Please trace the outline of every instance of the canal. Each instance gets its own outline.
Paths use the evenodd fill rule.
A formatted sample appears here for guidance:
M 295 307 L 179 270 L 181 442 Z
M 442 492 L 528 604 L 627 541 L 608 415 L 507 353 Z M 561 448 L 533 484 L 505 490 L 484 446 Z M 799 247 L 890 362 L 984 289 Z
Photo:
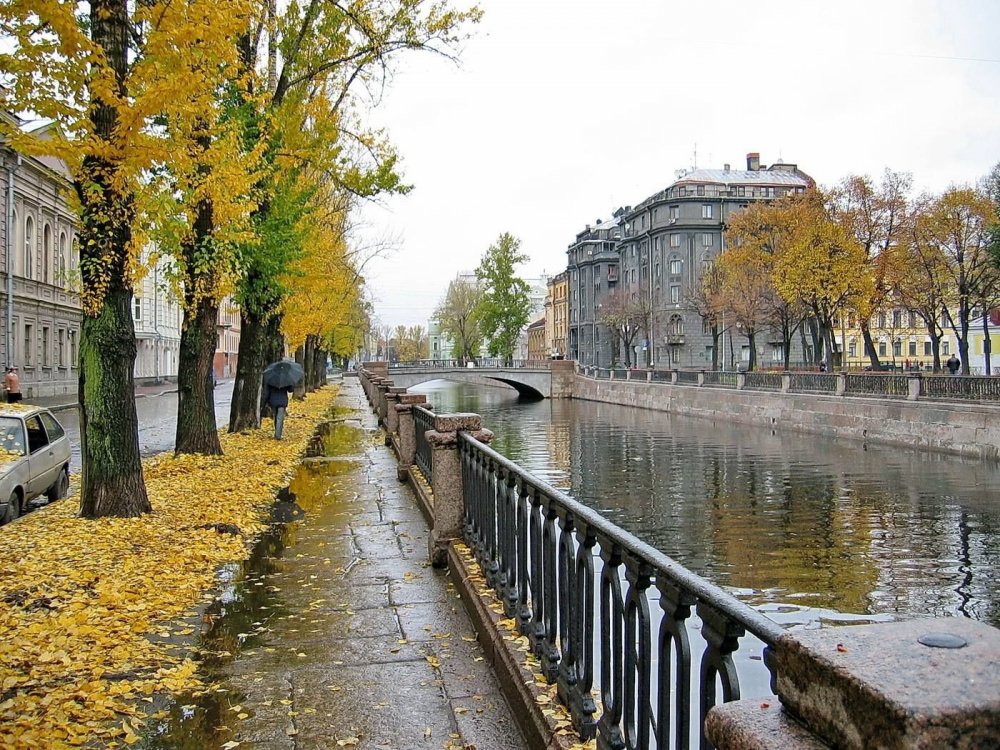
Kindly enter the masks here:
M 723 422 L 696 419 L 614 405 L 572 400 L 519 401 L 512 390 L 433 381 L 410 390 L 425 393 L 437 412 L 468 411 L 482 414 L 484 425 L 496 433 L 493 448 L 695 571 L 788 626 L 808 627 L 932 616 L 964 616 L 1000 625 L 1000 465 L 938 454 Z

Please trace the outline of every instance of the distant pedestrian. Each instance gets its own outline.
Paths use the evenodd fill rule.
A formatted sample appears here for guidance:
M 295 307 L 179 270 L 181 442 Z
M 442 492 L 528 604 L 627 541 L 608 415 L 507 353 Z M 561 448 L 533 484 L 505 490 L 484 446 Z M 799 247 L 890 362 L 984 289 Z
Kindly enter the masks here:
M 957 375 L 962 363 L 960 361 L 953 353 L 946 362 L 946 366 L 951 376 L 952 375 Z
M 275 439 L 282 440 L 283 425 L 288 403 L 288 395 L 295 389 L 291 386 L 284 388 L 278 388 L 265 383 L 264 388 L 264 401 L 270 408 L 273 414 Z
M 7 371 L 5 378 L 6 399 L 8 403 L 13 403 L 20 402 L 22 398 L 17 368 L 11 366 Z

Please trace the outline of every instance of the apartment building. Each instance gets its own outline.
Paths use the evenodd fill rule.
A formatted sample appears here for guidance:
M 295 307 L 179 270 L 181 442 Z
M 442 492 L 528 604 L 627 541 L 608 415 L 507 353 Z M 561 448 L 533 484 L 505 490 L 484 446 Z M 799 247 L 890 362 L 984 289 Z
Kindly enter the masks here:
M 588 225 L 579 233 L 567 251 L 567 307 L 568 311 L 566 351 L 569 357 L 585 365 L 608 367 L 617 353 L 617 337 L 600 320 L 600 309 L 603 302 L 618 286 L 620 280 L 618 244 L 622 238 L 624 217 L 631 212 L 631 206 L 616 209 L 609 219 L 598 219 L 594 226 Z

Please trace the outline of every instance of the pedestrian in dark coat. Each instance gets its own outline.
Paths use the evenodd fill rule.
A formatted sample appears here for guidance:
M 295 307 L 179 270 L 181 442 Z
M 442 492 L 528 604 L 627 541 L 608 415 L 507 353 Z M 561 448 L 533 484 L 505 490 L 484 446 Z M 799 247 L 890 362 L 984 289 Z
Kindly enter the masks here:
M 277 388 L 264 384 L 263 401 L 271 408 L 274 418 L 275 439 L 282 440 L 283 425 L 288 403 L 288 395 L 293 391 L 293 387 L 283 388 Z

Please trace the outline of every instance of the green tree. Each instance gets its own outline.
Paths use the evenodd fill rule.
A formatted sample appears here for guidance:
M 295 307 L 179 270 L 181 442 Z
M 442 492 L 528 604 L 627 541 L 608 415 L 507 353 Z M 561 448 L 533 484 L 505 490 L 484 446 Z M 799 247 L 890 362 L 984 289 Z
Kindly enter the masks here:
M 441 333 L 452 341 L 454 356 L 464 364 L 477 356 L 482 347 L 483 337 L 479 327 L 478 311 L 482 293 L 477 285 L 461 279 L 456 279 L 450 283 L 444 300 L 434 313 L 440 325 Z
M 528 256 L 520 251 L 520 240 L 505 232 L 500 235 L 496 243 L 490 246 L 476 271 L 476 275 L 482 289 L 482 296 L 478 308 L 479 323 L 491 356 L 511 361 L 518 337 L 529 321 L 530 311 L 529 288 L 527 282 L 515 274 L 516 267 L 528 260 Z

